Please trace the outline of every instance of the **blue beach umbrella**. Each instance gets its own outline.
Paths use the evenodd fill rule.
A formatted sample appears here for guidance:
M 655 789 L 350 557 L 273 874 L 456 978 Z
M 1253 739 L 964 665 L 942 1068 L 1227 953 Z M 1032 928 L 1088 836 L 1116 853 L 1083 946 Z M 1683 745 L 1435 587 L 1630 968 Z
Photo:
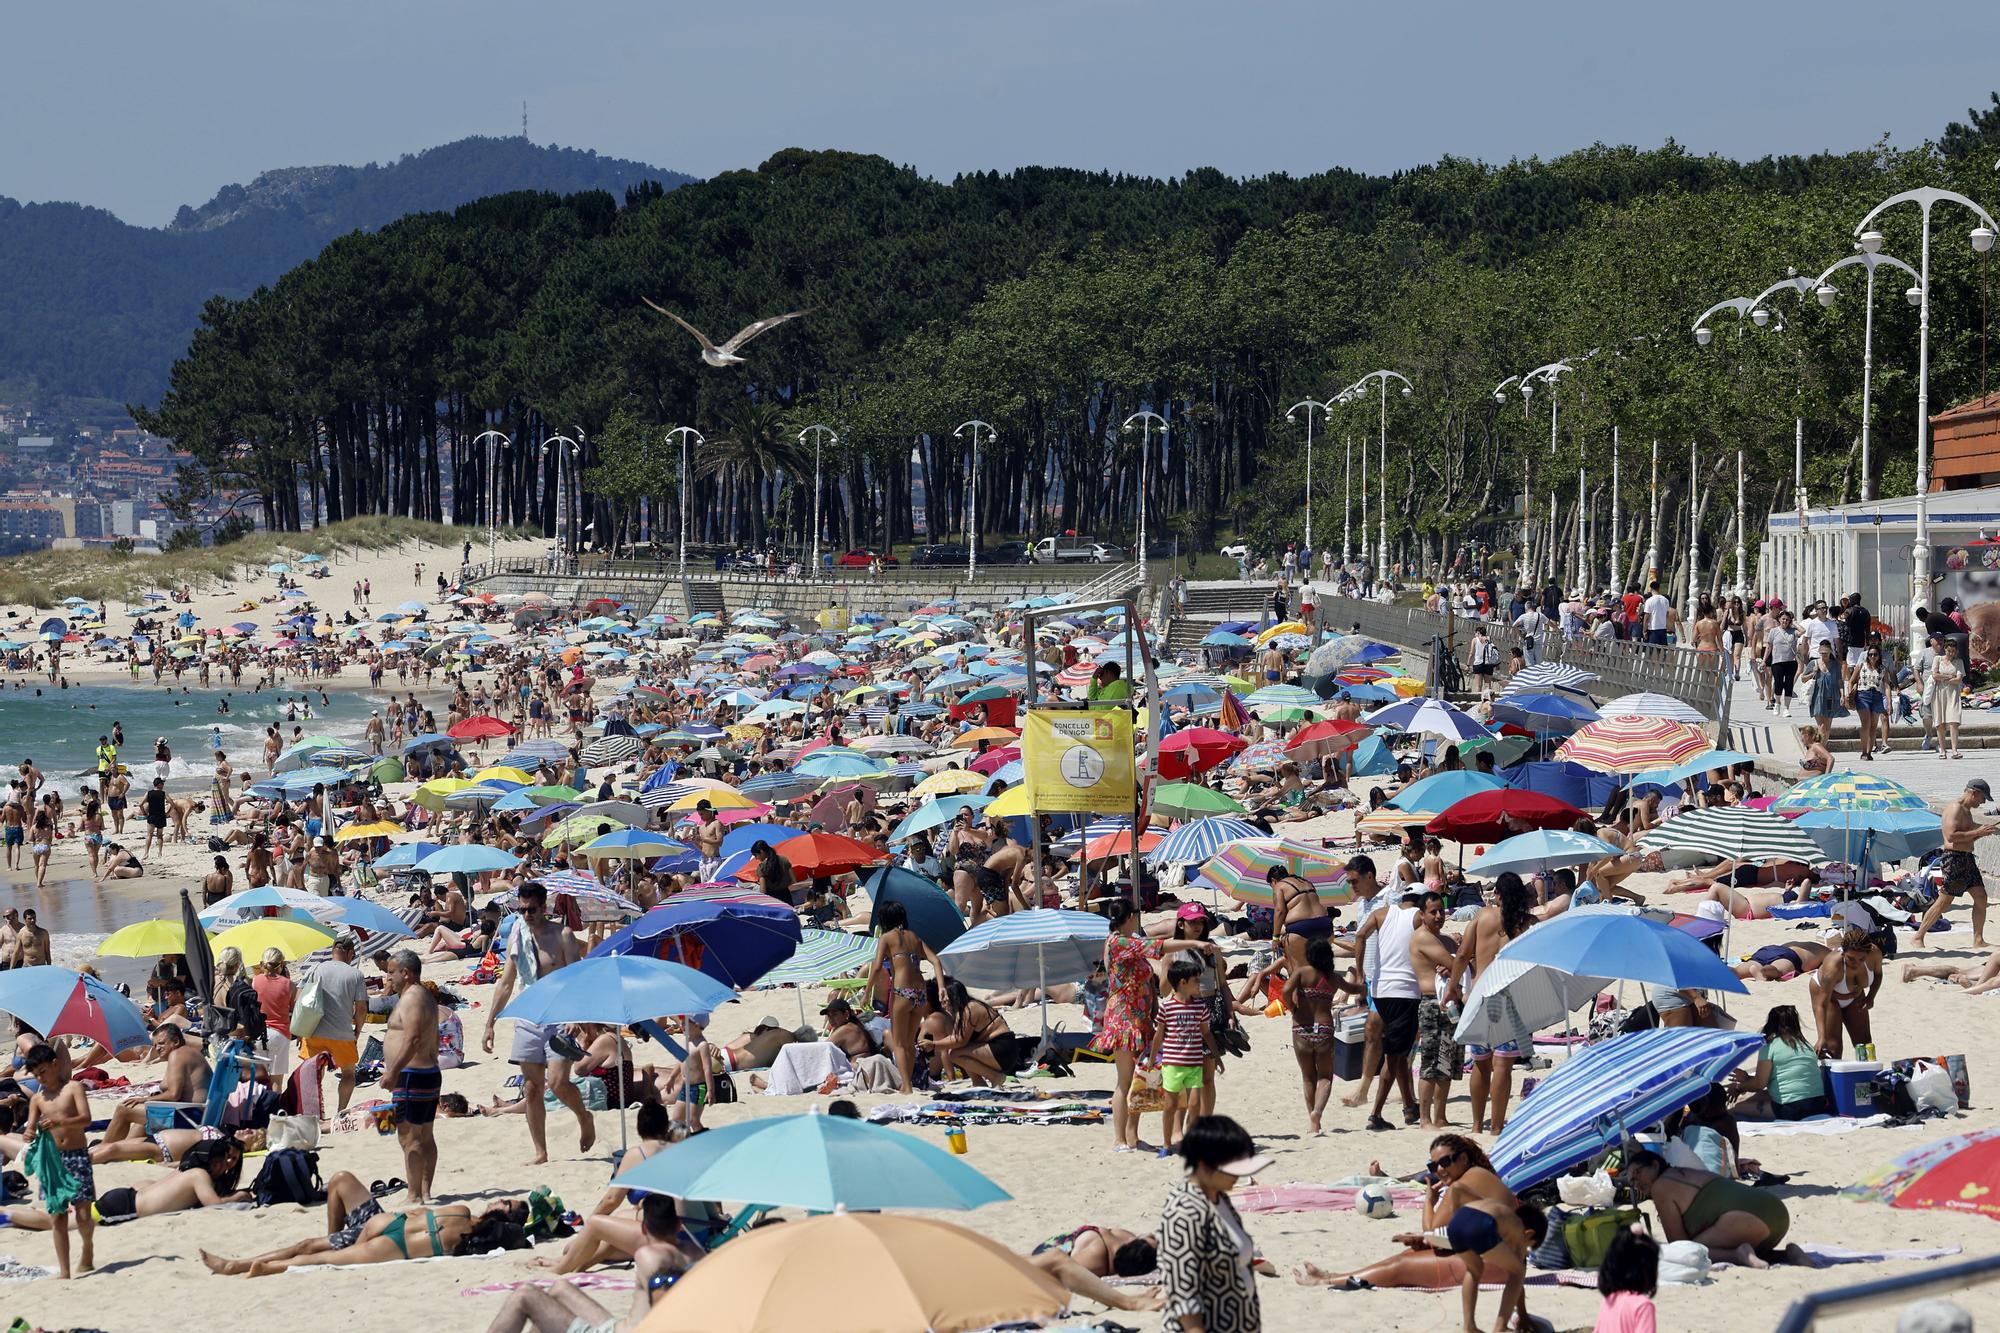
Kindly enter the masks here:
M 443 845 L 426 841 L 415 841 L 396 845 L 388 852 L 371 863 L 375 869 L 407 868 L 415 869 L 422 860 L 437 852 L 444 850 Z
M 1851 864 L 1896 861 L 1924 855 L 1942 845 L 1942 831 L 1939 816 L 1926 810 L 1895 810 L 1866 808 L 1850 810 L 1812 809 L 1791 820 L 1793 827 L 1805 833 L 1831 859 Z
M 542 977 L 514 997 L 498 1017 L 543 1025 L 586 1022 L 623 1026 L 661 1017 L 708 1013 L 735 998 L 732 988 L 683 965 L 641 955 L 589 956 Z
M 1615 859 L 1624 855 L 1623 850 L 1601 839 L 1569 830 L 1536 830 L 1509 838 L 1490 847 L 1467 864 L 1465 870 L 1468 875 L 1494 877 L 1509 870 L 1524 875 L 1603 859 Z
M 1264 836 L 1262 830 L 1244 820 L 1231 816 L 1211 816 L 1187 822 L 1171 831 L 1150 851 L 1143 853 L 1145 862 L 1157 866 L 1205 864 L 1229 844 L 1245 839 Z
M 1401 810 L 1441 812 L 1469 796 L 1485 791 L 1503 788 L 1508 785 L 1496 777 L 1473 770 L 1458 770 L 1434 775 L 1410 784 L 1388 800 L 1387 804 Z
M 326 899 L 329 917 L 341 925 L 373 933 L 400 936 L 411 936 L 415 933 L 410 926 L 390 910 L 367 899 L 351 896 L 337 896 Z
M 968 931 L 937 953 L 948 975 L 976 989 L 997 990 L 1035 986 L 1042 991 L 1041 1013 L 1043 1033 L 1047 1035 L 1047 986 L 1083 981 L 1103 955 L 1110 922 L 1100 914 L 1072 910 L 1035 908 L 990 920 Z
M 901 842 L 932 829 L 951 823 L 961 811 L 979 812 L 995 798 L 975 793 L 948 796 L 932 800 L 914 810 L 903 819 L 889 837 L 891 843 Z
M 521 858 L 500 849 L 477 844 L 465 844 L 446 847 L 425 857 L 416 865 L 416 869 L 431 875 L 446 875 L 457 873 L 472 875 L 484 872 L 512 869 L 521 863 Z M 566 1020 L 571 1021 L 595 1021 L 591 1020 Z
M 1677 989 L 1700 989 L 1747 993 L 1747 987 L 1717 955 L 1682 931 L 1643 916 L 1628 907 L 1599 904 L 1573 908 L 1510 941 L 1495 957 L 1540 964 L 1573 974 L 1625 979 Z
M 698 971 L 730 987 L 747 986 L 794 955 L 803 937 L 797 913 L 786 904 L 750 899 L 699 899 L 683 902 L 670 899 L 615 932 L 589 953 L 592 958 L 627 955 L 655 957 L 678 947 L 684 957 L 694 952 L 680 943 L 682 935 L 700 940 Z
M 1441 699 L 1422 697 L 1387 705 L 1364 715 L 1359 721 L 1370 726 L 1395 728 L 1410 734 L 1427 734 L 1457 741 L 1490 734 L 1487 728 L 1462 709 Z
M 1761 1034 L 1698 1028 L 1664 1028 L 1631 1033 L 1588 1047 L 1539 1083 L 1510 1118 L 1491 1154 L 1494 1170 L 1511 1189 L 1522 1190 L 1587 1161 L 1607 1147 L 1689 1105 L 1763 1045 Z
M 900 1209 L 968 1210 L 1012 1197 L 960 1159 L 914 1135 L 844 1117 L 806 1114 L 745 1120 L 687 1140 L 683 1150 L 655 1154 L 615 1177 L 611 1185 L 672 1195 L 822 1211 Z

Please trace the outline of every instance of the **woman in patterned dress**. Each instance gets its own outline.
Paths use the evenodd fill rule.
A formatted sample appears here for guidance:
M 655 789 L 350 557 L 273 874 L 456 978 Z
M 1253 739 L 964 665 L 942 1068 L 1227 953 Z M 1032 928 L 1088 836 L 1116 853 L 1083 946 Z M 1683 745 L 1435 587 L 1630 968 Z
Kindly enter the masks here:
M 1150 940 L 1145 934 L 1140 911 L 1131 901 L 1119 898 L 1106 908 L 1112 927 L 1105 946 L 1104 961 L 1109 983 L 1109 995 L 1096 1048 L 1113 1055 L 1118 1073 L 1113 1098 L 1114 1152 L 1129 1152 L 1139 1148 L 1137 1120 L 1128 1110 L 1128 1095 L 1141 1052 L 1149 1046 L 1155 972 L 1153 964 L 1169 951 L 1199 950 L 1214 954 L 1217 946 L 1208 940 Z

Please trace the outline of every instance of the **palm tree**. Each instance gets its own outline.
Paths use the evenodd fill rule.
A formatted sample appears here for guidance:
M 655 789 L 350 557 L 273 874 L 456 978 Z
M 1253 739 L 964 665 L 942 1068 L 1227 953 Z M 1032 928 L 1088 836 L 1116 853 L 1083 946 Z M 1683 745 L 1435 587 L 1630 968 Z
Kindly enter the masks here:
M 746 399 L 739 400 L 726 414 L 723 431 L 706 443 L 696 464 L 698 471 L 721 478 L 722 513 L 730 540 L 738 537 L 740 528 L 753 548 L 764 547 L 770 527 L 770 517 L 786 479 L 798 472 L 801 458 L 799 447 L 787 430 L 785 414 L 778 406 Z

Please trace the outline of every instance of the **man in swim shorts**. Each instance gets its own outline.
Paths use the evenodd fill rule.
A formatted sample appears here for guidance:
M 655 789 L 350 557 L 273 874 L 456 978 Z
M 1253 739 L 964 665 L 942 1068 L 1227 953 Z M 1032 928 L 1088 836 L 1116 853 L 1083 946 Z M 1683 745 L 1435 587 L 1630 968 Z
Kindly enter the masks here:
M 1972 924 L 1975 947 L 1985 948 L 1984 928 L 1987 906 L 1986 887 L 1974 854 L 1978 840 L 2000 830 L 2000 824 L 1976 824 L 1972 817 L 1974 808 L 1992 803 L 1991 788 L 1985 779 L 1969 779 L 1960 795 L 1945 809 L 1941 821 L 1945 850 L 1938 863 L 1943 878 L 1939 893 L 1912 937 L 1912 948 L 1924 947 L 1926 934 L 1959 894 L 1969 894 L 1973 903 Z
M 414 952 L 403 948 L 390 956 L 387 971 L 388 988 L 397 998 L 389 1019 L 381 1084 L 390 1090 L 398 1139 L 404 1154 L 409 1201 L 416 1206 L 429 1203 L 429 1186 L 436 1170 L 437 1152 L 434 1130 L 442 1079 L 438 1063 L 439 1024 L 436 998 L 421 981 L 421 962 Z

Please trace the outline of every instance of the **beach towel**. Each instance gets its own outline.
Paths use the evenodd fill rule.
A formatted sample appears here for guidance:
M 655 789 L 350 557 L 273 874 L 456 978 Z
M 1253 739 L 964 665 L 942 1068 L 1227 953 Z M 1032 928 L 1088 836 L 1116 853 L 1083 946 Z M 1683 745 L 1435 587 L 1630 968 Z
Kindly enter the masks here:
M 1351 1210 L 1361 1185 L 1296 1183 L 1280 1186 L 1235 1190 L 1230 1197 L 1239 1213 L 1272 1213 Z M 1399 1208 L 1420 1208 L 1423 1202 L 1423 1191 L 1391 1187 L 1391 1200 Z
M 82 1183 L 72 1176 L 61 1160 L 61 1151 L 47 1129 L 39 1129 L 20 1159 L 22 1170 L 36 1184 L 42 1200 L 43 1210 L 52 1215 L 67 1209 L 82 1193 Z
M 1888 1126 L 1891 1118 L 1885 1114 L 1873 1114 L 1866 1117 L 1824 1116 L 1795 1121 L 1738 1121 L 1738 1130 L 1741 1137 L 1762 1137 L 1812 1135 L 1826 1136 L 1847 1133 L 1858 1129 Z
M 815 1092 L 829 1077 L 844 1080 L 853 1076 L 854 1069 L 845 1052 L 832 1042 L 793 1042 L 779 1049 L 767 1077 L 766 1095 L 799 1095 Z
M 1031 1108 L 1001 1107 L 972 1107 L 942 1103 L 910 1104 L 885 1104 L 872 1109 L 866 1118 L 873 1123 L 905 1123 L 949 1127 L 1096 1125 L 1106 1123 L 1108 1117 L 1104 1107 L 1078 1102 Z
M 630 1291 L 636 1285 L 631 1273 L 614 1273 L 585 1270 L 563 1278 L 534 1278 L 496 1281 L 462 1288 L 459 1294 L 463 1296 L 474 1296 L 504 1294 L 530 1287 L 546 1290 L 565 1282 L 579 1290 L 602 1291 Z
M 0 1255 L 0 1283 L 13 1283 L 34 1281 L 56 1276 L 57 1269 L 37 1266 L 20 1262 L 10 1256 Z

